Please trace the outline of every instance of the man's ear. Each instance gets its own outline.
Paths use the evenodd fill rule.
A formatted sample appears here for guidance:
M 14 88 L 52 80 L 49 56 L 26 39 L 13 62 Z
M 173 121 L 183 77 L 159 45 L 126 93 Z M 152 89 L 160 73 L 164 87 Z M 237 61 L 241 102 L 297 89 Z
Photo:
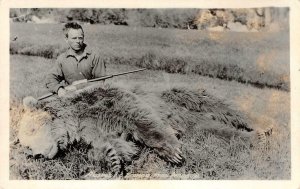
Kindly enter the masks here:
M 67 44 L 68 41 L 68 37 L 66 36 L 65 35 L 64 39 Z

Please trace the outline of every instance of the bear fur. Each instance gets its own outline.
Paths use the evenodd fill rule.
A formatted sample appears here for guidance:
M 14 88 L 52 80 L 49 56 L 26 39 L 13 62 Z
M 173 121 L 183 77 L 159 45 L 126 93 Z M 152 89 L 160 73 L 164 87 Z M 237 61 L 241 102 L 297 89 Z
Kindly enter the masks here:
M 183 88 L 175 88 L 158 92 L 146 92 L 139 87 L 123 87 L 111 85 L 107 85 L 103 88 L 97 87 L 90 87 L 63 98 L 52 98 L 39 102 L 35 108 L 26 110 L 20 122 L 20 129 L 18 135 L 21 144 L 30 148 L 34 155 L 40 154 L 48 158 L 54 158 L 58 151 L 63 150 L 76 141 L 82 140 L 93 146 L 89 153 L 89 158 L 99 161 L 103 158 L 110 162 L 114 172 L 118 172 L 122 162 L 129 162 L 138 152 L 137 144 L 153 148 L 158 155 L 167 161 L 177 164 L 183 163 L 184 159 L 181 153 L 181 142 L 180 138 L 191 129 L 211 129 L 216 131 L 215 133 L 223 137 L 227 135 L 231 136 L 237 133 L 246 133 L 254 130 L 249 127 L 247 118 L 243 117 L 239 112 L 231 109 L 224 103 L 208 94 L 203 90 L 197 91 L 193 91 Z

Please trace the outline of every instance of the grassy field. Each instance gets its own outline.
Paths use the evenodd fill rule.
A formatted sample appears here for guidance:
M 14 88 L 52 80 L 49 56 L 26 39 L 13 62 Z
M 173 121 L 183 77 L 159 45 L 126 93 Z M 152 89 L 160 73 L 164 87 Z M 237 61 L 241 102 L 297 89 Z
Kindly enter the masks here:
M 255 129 L 263 129 L 274 123 L 274 131 L 268 140 L 268 148 L 264 149 L 249 147 L 249 143 L 242 138 L 234 137 L 226 141 L 205 130 L 198 132 L 188 131 L 183 138 L 183 154 L 186 158 L 185 164 L 180 167 L 172 166 L 162 160 L 150 149 L 144 148 L 139 158 L 134 160 L 128 168 L 128 174 L 123 179 L 289 179 L 291 170 L 290 147 L 290 93 L 285 89 L 259 88 L 233 79 L 206 77 L 194 71 L 181 70 L 170 71 L 165 65 L 164 69 L 155 67 L 156 59 L 178 60 L 177 65 L 182 60 L 186 61 L 186 65 L 200 65 L 198 61 L 206 59 L 208 65 L 215 65 L 211 62 L 217 61 L 220 65 L 237 65 L 248 73 L 258 73 L 262 68 L 268 76 L 265 80 L 261 80 L 264 84 L 275 82 L 278 75 L 284 75 L 285 82 L 289 85 L 288 35 L 283 34 L 225 33 L 208 33 L 196 31 L 186 31 L 100 26 L 85 26 L 88 43 L 100 48 L 104 56 L 113 56 L 112 62 L 108 66 L 108 73 L 113 73 L 135 69 L 139 66 L 146 66 L 152 68 L 144 72 L 114 78 L 108 82 L 137 86 L 141 86 L 146 91 L 153 91 L 175 87 L 187 87 L 191 89 L 204 89 L 210 94 L 222 100 L 232 108 L 240 111 L 250 118 Z M 99 162 L 90 162 L 87 158 L 86 152 L 80 143 L 73 146 L 68 149 L 65 156 L 51 160 L 30 158 L 26 154 L 27 149 L 17 144 L 10 143 L 10 179 L 110 179 L 107 169 Z M 30 54 L 35 56 L 11 55 L 10 60 L 10 142 L 15 141 L 18 130 L 18 123 L 23 112 L 22 99 L 27 96 L 37 97 L 47 93 L 44 84 L 46 75 L 53 65 L 54 59 L 44 58 L 45 54 L 42 50 L 41 54 L 35 53 Z M 11 36 L 18 36 L 18 40 L 11 43 L 12 54 L 25 54 L 39 49 L 57 46 L 54 50 L 58 53 L 65 48 L 62 36 L 58 34 L 62 26 L 57 25 L 47 25 L 13 24 L 11 28 Z M 132 63 L 128 60 L 145 60 L 143 65 Z M 206 67 L 212 70 L 216 67 Z
M 231 179 L 288 179 L 290 175 L 290 148 L 289 117 L 289 93 L 272 89 L 259 89 L 232 81 L 225 81 L 199 76 L 195 74 L 188 75 L 176 74 L 169 74 L 162 71 L 150 71 L 114 78 L 111 82 L 133 85 L 145 85 L 145 90 L 153 91 L 170 87 L 187 86 L 192 89 L 204 88 L 210 93 L 228 103 L 232 108 L 237 109 L 248 115 L 264 119 L 270 119 L 276 123 L 273 134 L 269 140 L 269 149 L 250 148 L 248 143 L 239 137 L 233 138 L 226 142 L 208 131 L 198 133 L 188 132 L 184 138 L 183 152 L 187 159 L 185 165 L 181 167 L 173 167 L 160 159 L 153 151 L 145 148 L 139 159 L 133 161 L 128 173 L 124 179 Z M 26 149 L 17 145 L 12 144 L 10 153 L 11 173 L 11 179 L 109 179 L 106 171 L 104 167 L 94 162 L 89 162 L 86 158 L 86 153 L 83 148 L 78 148 L 81 144 L 67 150 L 66 156 L 52 160 L 36 159 L 26 157 Z M 43 77 L 51 67 L 53 60 L 36 57 L 13 55 L 11 59 L 11 92 L 11 142 L 15 139 L 18 128 L 17 122 L 22 114 L 22 108 L 21 101 L 23 97 L 30 95 L 37 97 L 46 92 Z M 118 65 L 110 64 L 107 69 L 111 73 L 137 68 L 129 65 Z M 259 120 L 255 120 L 259 128 L 268 127 Z
M 290 86 L 289 79 L 289 36 L 288 32 L 282 33 L 226 33 L 185 30 L 142 28 L 116 26 L 84 25 L 87 43 L 96 48 L 98 48 L 101 55 L 110 57 L 112 63 L 135 65 L 135 66 L 144 67 L 155 70 L 164 70 L 169 73 L 181 73 L 185 74 L 194 73 L 205 76 L 227 80 L 234 80 L 244 83 L 248 83 L 260 88 L 265 87 L 276 88 L 288 91 Z M 63 25 L 53 24 L 33 24 L 15 23 L 10 26 L 11 32 L 11 38 L 17 37 L 17 40 L 11 42 L 10 50 L 11 54 L 18 54 L 38 56 L 49 58 L 54 58 L 66 48 L 63 36 L 61 30 Z

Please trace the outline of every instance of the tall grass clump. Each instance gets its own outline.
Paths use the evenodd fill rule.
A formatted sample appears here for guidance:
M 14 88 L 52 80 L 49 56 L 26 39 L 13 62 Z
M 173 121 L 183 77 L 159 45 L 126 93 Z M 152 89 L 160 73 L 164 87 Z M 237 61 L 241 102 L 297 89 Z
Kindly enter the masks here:
M 205 59 L 196 60 L 189 57 L 171 57 L 160 55 L 151 51 L 139 57 L 110 57 L 109 59 L 111 64 L 127 64 L 137 66 L 154 70 L 163 70 L 169 73 L 177 73 L 186 74 L 195 73 L 203 76 L 207 76 L 212 78 L 216 78 L 229 81 L 234 80 L 242 83 L 246 83 L 260 88 L 268 87 L 288 91 L 290 86 L 289 81 L 282 74 L 272 73 L 262 73 L 261 71 L 254 69 L 246 69 L 236 64 L 225 64 L 221 62 L 217 62 Z
M 18 54 L 32 56 L 38 56 L 50 59 L 57 58 L 59 54 L 60 54 L 66 50 L 66 48 L 62 48 L 61 46 L 57 45 L 41 45 L 29 44 L 11 43 L 10 46 L 10 54 Z

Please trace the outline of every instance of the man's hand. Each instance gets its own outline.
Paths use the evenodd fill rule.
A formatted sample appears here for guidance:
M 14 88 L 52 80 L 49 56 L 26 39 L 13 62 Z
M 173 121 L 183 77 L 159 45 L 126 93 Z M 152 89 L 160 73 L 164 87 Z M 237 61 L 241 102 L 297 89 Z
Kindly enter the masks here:
M 76 86 L 73 85 L 69 85 L 64 88 L 64 89 L 69 92 L 73 92 L 73 91 L 77 90 Z
M 57 93 L 59 97 L 62 97 L 66 95 L 67 93 L 67 91 L 63 88 L 59 88 L 58 92 Z
M 64 88 L 59 88 L 58 93 L 57 93 L 59 97 L 63 97 L 72 92 L 76 91 L 77 90 L 76 86 L 70 85 L 68 86 L 67 86 Z

